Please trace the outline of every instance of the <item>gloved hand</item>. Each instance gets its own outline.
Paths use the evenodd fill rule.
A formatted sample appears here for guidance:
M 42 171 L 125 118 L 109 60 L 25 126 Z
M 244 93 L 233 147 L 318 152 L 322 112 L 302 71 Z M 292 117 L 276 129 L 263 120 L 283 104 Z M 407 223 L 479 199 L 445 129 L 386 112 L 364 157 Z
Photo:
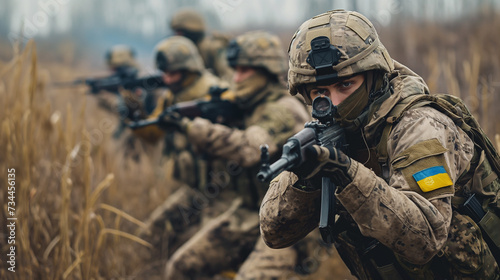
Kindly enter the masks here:
M 331 178 L 333 182 L 337 184 L 337 186 L 342 187 L 353 181 L 351 179 L 347 172 L 351 164 L 350 158 L 338 149 L 330 146 L 326 147 L 315 145 L 313 145 L 306 148 L 305 153 L 305 157 L 306 159 L 302 165 L 292 170 L 300 179 L 311 179 L 313 180 L 318 177 L 327 177 Z
M 190 121 L 189 119 L 180 115 L 179 113 L 175 112 L 164 111 L 159 117 L 158 120 L 158 125 L 162 128 L 167 130 L 172 129 L 182 132 L 185 132 L 188 124 Z

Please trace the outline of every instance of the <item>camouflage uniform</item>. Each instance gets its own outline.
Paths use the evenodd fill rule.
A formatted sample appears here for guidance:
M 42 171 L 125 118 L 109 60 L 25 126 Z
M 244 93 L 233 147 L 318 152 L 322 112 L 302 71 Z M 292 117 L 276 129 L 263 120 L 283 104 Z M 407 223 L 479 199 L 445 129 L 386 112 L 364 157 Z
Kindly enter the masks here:
M 204 20 L 201 14 L 194 10 L 190 9 L 181 9 L 173 17 L 170 23 L 170 27 L 179 35 L 185 36 L 191 39 L 196 45 L 207 69 L 211 70 L 215 75 L 224 79 L 225 80 L 230 81 L 232 77 L 232 69 L 228 66 L 225 54 L 225 50 L 229 41 L 228 37 L 222 34 L 216 34 L 216 33 L 206 36 L 206 29 Z
M 114 134 L 114 138 L 119 138 L 125 130 L 127 121 L 136 121 L 152 117 L 157 104 L 162 105 L 164 101 L 164 96 L 162 90 L 148 90 L 141 88 L 137 88 L 132 91 L 123 89 L 113 93 L 101 92 L 96 95 L 100 106 L 113 113 L 119 115 L 120 122 Z M 123 45 L 115 45 L 106 54 L 106 63 L 109 69 L 113 72 L 112 76 L 117 77 L 124 80 L 137 78 L 139 68 L 135 58 L 135 53 L 130 47 Z M 139 158 L 141 149 L 137 149 L 137 146 L 147 143 L 156 143 L 164 133 L 153 127 L 148 127 L 136 130 L 132 132 L 134 137 L 128 135 L 125 139 L 125 153 L 135 159 Z M 136 141 L 138 137 L 143 141 Z
M 168 199 L 154 210 L 146 221 L 147 230 L 139 234 L 156 246 L 162 256 L 168 256 L 193 235 L 197 231 L 200 221 L 199 211 L 195 215 L 189 210 L 194 208 L 193 201 L 198 195 L 197 190 L 207 182 L 206 161 L 199 155 L 195 155 L 185 135 L 176 131 L 168 131 L 165 136 L 164 154 L 166 155 L 166 167 L 167 179 L 175 179 L 182 184 Z M 157 68 L 165 72 L 181 71 L 182 75 L 181 80 L 170 86 L 166 92 L 163 104 L 159 104 L 151 116 L 158 117 L 166 107 L 182 102 L 208 97 L 210 87 L 217 86 L 226 89 L 229 85 L 204 69 L 202 60 L 194 44 L 186 38 L 179 36 L 173 36 L 160 42 L 156 48 L 156 60 Z M 158 130 L 157 126 L 152 126 Z
M 242 123 L 231 127 L 212 123 L 205 119 L 197 118 L 187 124 L 186 134 L 198 152 L 202 152 L 213 161 L 210 181 L 203 192 L 209 200 L 224 204 L 227 210 L 221 215 L 210 221 L 189 241 L 176 251 L 167 264 L 166 269 L 167 279 L 198 279 L 235 270 L 243 263 L 235 279 L 274 279 L 280 277 L 285 273 L 294 273 L 298 258 L 297 253 L 294 249 L 272 250 L 266 247 L 259 238 L 258 216 L 257 211 L 259 203 L 265 192 L 265 185 L 255 179 L 260 160 L 260 145 L 266 143 L 272 156 L 278 155 L 279 148 L 288 138 L 301 129 L 309 117 L 305 107 L 298 99 L 287 95 L 284 86 L 278 82 L 277 77 L 285 71 L 284 54 L 281 50 L 278 37 L 262 32 L 251 32 L 240 36 L 231 44 L 240 49 L 235 59 L 228 51 L 229 61 L 236 59 L 235 66 L 247 66 L 267 71 L 254 74 L 263 79 L 252 90 L 246 91 L 236 85 L 234 91 L 235 98 L 244 113 Z M 244 61 L 246 55 L 245 51 L 249 52 L 248 60 Z
M 345 173 L 339 166 L 346 159 L 338 160 L 339 154 L 335 149 L 317 148 L 318 159 L 323 158 L 326 163 L 323 167 L 324 176 L 333 176 L 339 186 L 335 194 L 339 218 L 335 224 L 334 237 L 336 248 L 353 275 L 361 279 L 499 279 L 498 267 L 476 224 L 469 218 L 458 213 L 451 204 L 457 181 L 469 168 L 474 152 L 474 144 L 464 131 L 456 126 L 449 117 L 430 107 L 413 108 L 405 112 L 392 128 L 386 142 L 379 142 L 387 120 L 389 113 L 408 96 L 429 93 L 423 80 L 404 66 L 392 60 L 381 43 L 371 23 L 357 12 L 331 11 L 308 20 L 299 28 L 290 45 L 290 62 L 289 81 L 291 94 L 301 93 L 307 101 L 312 102 L 304 85 L 319 82 L 332 84 L 341 78 L 376 69 L 385 73 L 390 87 L 386 87 L 364 112 L 369 112 L 365 119 L 361 118 L 359 127 L 345 127 L 349 146 L 346 152 L 351 161 Z M 261 205 L 260 214 L 260 226 L 263 237 L 267 245 L 273 248 L 282 248 L 292 245 L 318 226 L 321 194 L 316 181 L 300 179 L 294 172 L 285 171 L 272 181 Z M 309 56 L 313 39 L 323 36 L 330 39 L 333 52 L 339 51 L 339 61 L 329 66 L 334 70 L 326 73 L 336 79 L 324 81 L 321 73 L 314 68 L 313 55 Z M 413 177 L 420 171 L 437 166 L 443 167 L 451 183 L 438 184 L 427 177 L 420 183 Z M 379 163 L 375 151 L 378 146 L 387 148 L 387 159 Z M 424 188 L 426 184 L 437 187 L 431 190 Z M 331 156 L 337 152 L 337 159 Z

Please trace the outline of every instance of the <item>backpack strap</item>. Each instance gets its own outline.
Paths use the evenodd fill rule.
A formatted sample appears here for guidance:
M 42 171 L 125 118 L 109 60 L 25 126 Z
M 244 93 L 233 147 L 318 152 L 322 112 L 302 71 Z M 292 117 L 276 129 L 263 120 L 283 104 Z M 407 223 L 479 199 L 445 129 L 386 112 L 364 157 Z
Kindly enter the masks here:
M 383 173 L 385 172 L 384 167 L 388 167 L 388 160 L 387 143 L 389 136 L 392 131 L 393 126 L 400 120 L 403 114 L 411 108 L 419 107 L 427 105 L 432 102 L 428 99 L 429 95 L 420 94 L 418 95 L 413 95 L 409 96 L 398 103 L 393 108 L 385 118 L 386 124 L 382 132 L 380 140 L 376 148 L 377 155 L 379 163 L 382 165 Z

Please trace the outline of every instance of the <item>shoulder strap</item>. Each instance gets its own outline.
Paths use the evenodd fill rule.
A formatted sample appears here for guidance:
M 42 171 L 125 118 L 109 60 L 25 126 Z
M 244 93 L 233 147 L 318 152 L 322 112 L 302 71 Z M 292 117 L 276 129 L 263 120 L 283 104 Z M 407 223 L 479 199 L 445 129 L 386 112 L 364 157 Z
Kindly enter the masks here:
M 387 164 L 388 157 L 387 146 L 387 141 L 390 134 L 394 125 L 400 120 L 404 112 L 408 111 L 411 108 L 423 106 L 428 104 L 431 102 L 426 98 L 430 95 L 413 95 L 409 96 L 398 103 L 393 108 L 386 117 L 386 125 L 383 130 L 380 140 L 376 148 L 379 163 L 383 164 Z

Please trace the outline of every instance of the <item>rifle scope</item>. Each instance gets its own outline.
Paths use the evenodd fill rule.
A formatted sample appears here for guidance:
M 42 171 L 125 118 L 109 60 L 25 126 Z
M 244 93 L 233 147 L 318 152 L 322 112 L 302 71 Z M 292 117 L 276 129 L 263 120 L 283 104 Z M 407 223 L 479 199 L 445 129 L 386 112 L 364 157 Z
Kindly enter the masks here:
M 312 107 L 313 108 L 312 113 L 312 117 L 318 119 L 322 124 L 326 124 L 330 123 L 333 119 L 333 118 L 337 111 L 337 106 L 334 106 L 331 101 L 330 98 L 323 96 L 318 96 L 313 100 Z

